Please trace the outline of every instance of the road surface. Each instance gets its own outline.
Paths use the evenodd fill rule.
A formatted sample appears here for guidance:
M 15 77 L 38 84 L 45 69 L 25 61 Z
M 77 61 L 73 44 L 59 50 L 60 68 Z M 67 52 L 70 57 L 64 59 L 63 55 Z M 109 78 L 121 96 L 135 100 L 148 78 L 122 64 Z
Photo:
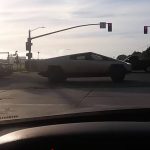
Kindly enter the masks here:
M 69 79 L 65 82 L 57 85 L 52 85 L 47 82 L 47 78 L 41 77 L 35 73 L 21 72 L 23 73 L 14 73 L 12 76 L 3 78 L 0 79 L 0 119 L 8 119 L 7 117 L 15 116 L 19 118 L 20 117 L 37 116 L 50 115 L 72 110 L 82 109 L 87 108 L 93 107 L 98 108 L 107 108 L 119 106 L 120 107 L 124 107 L 128 106 L 133 107 L 150 107 L 150 74 L 140 72 L 134 73 L 127 75 L 125 82 L 121 83 L 113 83 L 110 78 L 93 78 L 73 79 Z

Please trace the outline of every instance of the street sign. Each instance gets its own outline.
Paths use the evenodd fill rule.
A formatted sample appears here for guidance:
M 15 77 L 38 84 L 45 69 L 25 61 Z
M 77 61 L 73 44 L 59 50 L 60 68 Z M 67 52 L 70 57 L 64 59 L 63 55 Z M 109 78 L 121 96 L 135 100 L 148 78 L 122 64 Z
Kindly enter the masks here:
M 106 22 L 100 22 L 100 27 L 101 29 L 105 29 L 106 27 Z

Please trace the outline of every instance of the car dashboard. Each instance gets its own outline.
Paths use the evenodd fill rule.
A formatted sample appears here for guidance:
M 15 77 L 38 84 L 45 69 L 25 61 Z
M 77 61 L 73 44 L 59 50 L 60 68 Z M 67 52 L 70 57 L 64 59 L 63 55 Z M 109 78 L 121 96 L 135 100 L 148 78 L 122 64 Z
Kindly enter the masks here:
M 111 149 L 149 149 L 150 145 L 150 121 L 131 120 L 127 121 L 119 120 L 117 122 L 117 119 L 113 121 L 108 120 L 103 121 L 98 120 L 92 121 L 93 120 L 84 121 L 80 121 L 74 120 L 71 122 L 52 124 L 47 123 L 47 125 L 42 124 L 37 126 L 33 126 L 23 127 L 19 129 L 16 128 L 14 131 L 9 131 L 7 134 L 7 129 L 5 129 L 6 134 L 0 135 L 0 150 L 58 150 L 75 150 L 80 149 L 84 150 Z

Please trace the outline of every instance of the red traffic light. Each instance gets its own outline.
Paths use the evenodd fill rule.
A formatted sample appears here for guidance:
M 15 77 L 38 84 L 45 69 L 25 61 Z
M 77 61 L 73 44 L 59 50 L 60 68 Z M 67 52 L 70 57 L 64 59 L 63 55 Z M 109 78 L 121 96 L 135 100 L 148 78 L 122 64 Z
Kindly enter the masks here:
M 112 23 L 108 23 L 108 32 L 112 32 Z
M 148 26 L 144 26 L 144 34 L 148 34 Z

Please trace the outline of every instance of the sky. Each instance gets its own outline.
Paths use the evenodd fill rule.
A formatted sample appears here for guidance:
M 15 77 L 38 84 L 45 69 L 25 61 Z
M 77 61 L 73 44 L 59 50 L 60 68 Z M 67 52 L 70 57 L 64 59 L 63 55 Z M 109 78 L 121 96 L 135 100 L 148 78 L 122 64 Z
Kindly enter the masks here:
M 88 27 L 80 28 L 43 37 L 32 41 L 33 43 L 32 50 L 34 59 L 38 57 L 38 50 L 40 53 L 40 58 L 46 58 L 81 52 L 87 52 L 91 51 L 111 57 L 115 57 L 121 54 L 125 54 L 128 55 L 135 51 L 142 51 L 146 49 L 150 44 L 150 35 L 143 35 L 143 29 L 144 25 L 150 25 L 150 10 L 149 8 L 150 4 L 150 0 L 4 0 L 0 0 L 0 52 L 6 52 L 15 53 L 17 50 L 20 56 L 25 56 L 26 54 L 25 42 L 27 41 L 28 34 L 28 30 L 43 26 L 45 27 L 31 32 L 31 36 L 36 36 L 42 34 L 69 27 L 77 25 L 92 23 L 107 22 L 111 22 L 113 25 L 113 32 L 109 33 L 106 29 L 102 29 L 98 26 L 92 26 Z

